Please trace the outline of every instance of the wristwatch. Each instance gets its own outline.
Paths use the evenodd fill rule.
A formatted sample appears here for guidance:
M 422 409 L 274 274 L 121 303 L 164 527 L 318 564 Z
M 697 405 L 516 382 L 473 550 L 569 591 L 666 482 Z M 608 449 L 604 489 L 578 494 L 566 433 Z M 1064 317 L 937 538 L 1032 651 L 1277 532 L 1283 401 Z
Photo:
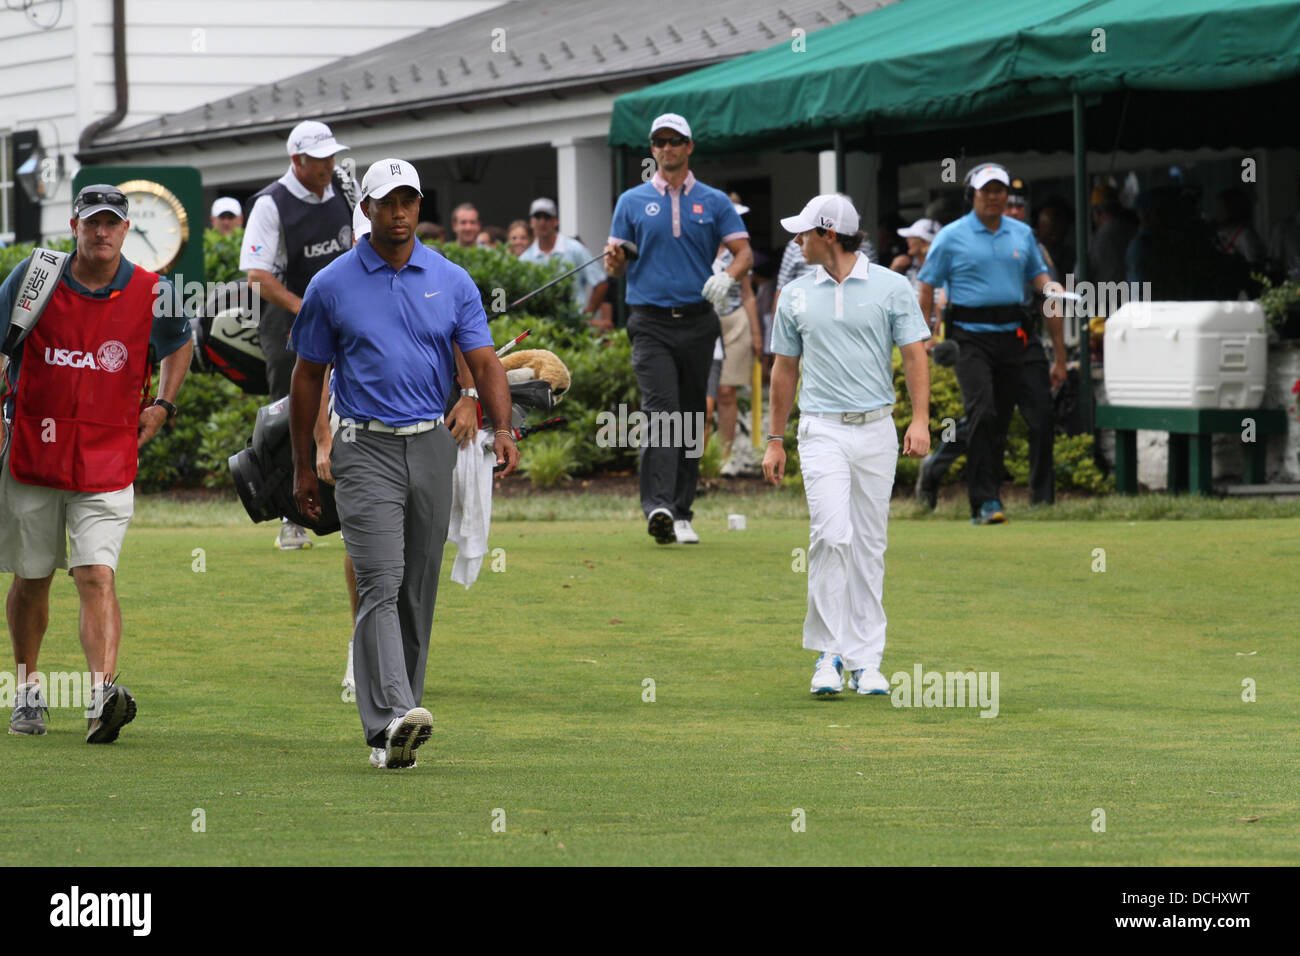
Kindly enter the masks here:
M 171 422 L 177 415 L 178 410 L 176 405 L 163 399 L 159 398 L 154 401 L 151 406 L 157 406 L 162 407 L 166 410 L 168 417 L 166 421 Z
M 461 397 L 469 397 L 477 401 L 479 398 L 479 394 L 477 388 L 466 388 L 461 390 Z

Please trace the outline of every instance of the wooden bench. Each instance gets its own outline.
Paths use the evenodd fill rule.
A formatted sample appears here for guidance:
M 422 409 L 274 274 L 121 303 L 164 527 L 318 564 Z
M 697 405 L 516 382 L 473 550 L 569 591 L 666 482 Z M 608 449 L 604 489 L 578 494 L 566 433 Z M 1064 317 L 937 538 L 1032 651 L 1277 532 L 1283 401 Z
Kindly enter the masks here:
M 1211 493 L 1212 467 L 1212 436 L 1216 434 L 1243 434 L 1253 421 L 1255 441 L 1243 442 L 1245 466 L 1244 482 L 1251 484 L 1264 484 L 1267 436 L 1285 434 L 1288 427 L 1285 413 L 1280 409 L 1176 409 L 1107 405 L 1095 407 L 1095 427 L 1114 429 L 1116 433 L 1115 473 L 1117 491 L 1126 494 L 1137 494 L 1137 429 L 1169 432 L 1167 492 Z

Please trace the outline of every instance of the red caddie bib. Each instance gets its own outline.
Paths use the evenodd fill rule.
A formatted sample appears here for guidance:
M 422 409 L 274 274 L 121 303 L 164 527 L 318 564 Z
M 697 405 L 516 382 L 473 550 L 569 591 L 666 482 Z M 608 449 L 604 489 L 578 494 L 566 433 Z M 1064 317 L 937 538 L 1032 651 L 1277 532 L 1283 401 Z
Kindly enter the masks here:
M 9 466 L 13 477 L 22 483 L 83 492 L 116 491 L 133 484 L 138 468 L 137 438 L 139 413 L 150 382 L 148 355 L 158 275 L 136 266 L 126 288 L 105 299 L 80 295 L 61 282 L 37 324 L 23 344 L 23 358 L 16 392 Z

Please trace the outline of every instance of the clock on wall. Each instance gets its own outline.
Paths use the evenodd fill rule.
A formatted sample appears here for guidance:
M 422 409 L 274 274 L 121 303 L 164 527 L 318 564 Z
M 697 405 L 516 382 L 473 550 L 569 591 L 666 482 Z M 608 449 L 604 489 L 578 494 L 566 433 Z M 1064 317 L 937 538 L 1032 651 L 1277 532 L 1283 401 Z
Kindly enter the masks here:
M 121 252 L 130 261 L 150 271 L 162 274 L 170 271 L 183 254 L 190 238 L 190 223 L 186 209 L 178 197 L 164 185 L 148 179 L 134 179 L 118 185 L 128 199 L 130 228 Z
M 206 223 L 201 176 L 196 168 L 182 166 L 82 166 L 74 178 L 73 194 L 85 185 L 102 183 L 115 184 L 128 196 L 130 227 L 121 252 L 127 260 L 143 268 L 166 276 L 176 282 L 204 281 L 203 227 Z

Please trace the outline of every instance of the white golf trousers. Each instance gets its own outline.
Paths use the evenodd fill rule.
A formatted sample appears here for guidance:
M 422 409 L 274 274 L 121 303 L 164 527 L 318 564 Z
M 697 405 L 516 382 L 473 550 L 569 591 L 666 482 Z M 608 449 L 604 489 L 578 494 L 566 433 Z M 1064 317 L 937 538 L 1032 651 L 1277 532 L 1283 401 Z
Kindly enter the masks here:
M 841 655 L 846 670 L 879 669 L 885 645 L 887 619 L 881 605 L 889 507 L 898 454 L 898 441 L 894 422 L 889 416 L 865 425 L 851 425 L 807 415 L 800 419 L 798 452 L 810 514 L 810 542 L 808 566 L 808 605 L 802 644 L 807 649 Z

